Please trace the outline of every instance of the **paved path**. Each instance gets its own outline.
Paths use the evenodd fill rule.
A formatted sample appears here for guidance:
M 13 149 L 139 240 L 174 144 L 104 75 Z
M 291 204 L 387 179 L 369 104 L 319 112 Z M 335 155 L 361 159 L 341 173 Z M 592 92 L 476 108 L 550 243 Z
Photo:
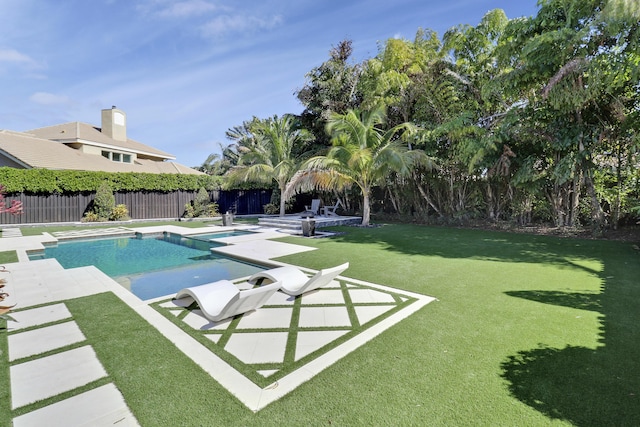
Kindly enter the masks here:
M 134 426 L 138 424 L 116 386 L 112 383 L 100 380 L 108 376 L 92 348 L 87 342 L 63 301 L 67 299 L 108 291 L 108 279 L 94 267 L 65 270 L 52 259 L 32 262 L 7 265 L 8 273 L 2 273 L 7 282 L 5 288 L 10 295 L 3 303 L 18 304 L 20 308 L 33 307 L 9 313 L 17 322 L 7 321 L 8 356 L 10 377 L 11 409 L 20 414 L 13 419 L 14 426 L 123 426 Z M 43 400 L 50 401 L 49 405 L 41 407 L 34 403 Z M 63 393 L 70 397 L 58 398 Z
M 12 228 L 3 228 L 0 230 L 3 238 L 19 237 L 23 236 L 22 235 L 20 228 L 16 227 Z

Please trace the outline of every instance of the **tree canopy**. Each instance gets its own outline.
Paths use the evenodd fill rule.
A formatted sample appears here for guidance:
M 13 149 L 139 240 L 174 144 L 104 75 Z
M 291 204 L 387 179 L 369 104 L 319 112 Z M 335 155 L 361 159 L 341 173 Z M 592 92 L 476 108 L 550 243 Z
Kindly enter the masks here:
M 379 44 L 378 55 L 355 64 L 352 60 L 353 43 L 345 39 L 331 49 L 327 61 L 306 74 L 306 84 L 295 94 L 305 109 L 295 120 L 297 136 L 276 132 L 278 119 L 254 120 L 229 131 L 233 149 L 222 156 L 235 165 L 228 176 L 236 180 L 241 169 L 244 179 L 258 180 L 270 175 L 286 198 L 298 190 L 338 190 L 350 183 L 357 188 L 362 202 L 351 206 L 369 222 L 370 209 L 397 215 L 412 213 L 426 220 L 468 221 L 473 219 L 506 220 L 519 223 L 546 222 L 559 226 L 591 225 L 595 233 L 620 223 L 637 220 L 640 192 L 639 128 L 640 124 L 640 4 L 633 0 L 540 0 L 536 16 L 510 19 L 499 9 L 488 12 L 477 25 L 462 24 L 449 29 L 441 38 L 432 30 L 418 28 L 413 40 L 393 38 Z M 299 173 L 297 167 L 303 158 L 311 158 Z M 288 148 L 281 152 L 276 141 L 281 141 Z

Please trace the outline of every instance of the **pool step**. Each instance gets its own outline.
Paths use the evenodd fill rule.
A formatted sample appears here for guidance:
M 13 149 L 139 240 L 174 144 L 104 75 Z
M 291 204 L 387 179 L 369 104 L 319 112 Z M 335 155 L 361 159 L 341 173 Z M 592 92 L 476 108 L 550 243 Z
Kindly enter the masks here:
M 272 227 L 292 231 L 302 231 L 302 222 L 307 220 L 297 216 L 287 216 L 283 217 L 273 216 L 268 217 L 260 217 L 258 224 L 265 227 Z M 361 217 L 341 216 L 339 217 L 319 217 L 313 218 L 316 228 L 344 225 L 352 225 L 361 223 Z
M 292 219 L 293 220 L 288 220 L 281 218 L 259 218 L 258 225 L 266 227 L 270 227 L 277 228 L 294 231 L 301 231 L 302 229 L 301 221 Z

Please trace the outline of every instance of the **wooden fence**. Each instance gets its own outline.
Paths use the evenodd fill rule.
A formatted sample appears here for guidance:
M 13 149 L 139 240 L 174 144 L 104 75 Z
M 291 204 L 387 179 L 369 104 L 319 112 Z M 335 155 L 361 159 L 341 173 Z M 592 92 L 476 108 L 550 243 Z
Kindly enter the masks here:
M 11 194 L 5 195 L 8 203 L 12 200 L 20 200 L 23 204 L 23 214 L 15 216 L 3 213 L 0 223 L 5 224 L 23 224 L 69 222 L 79 222 L 90 206 L 96 193 L 80 193 L 78 194 L 53 194 L 47 195 Z M 115 192 L 116 204 L 125 204 L 129 211 L 129 216 L 133 219 L 179 218 L 183 216 L 185 204 L 194 201 L 197 191 L 176 191 L 167 193 L 155 192 Z M 236 214 L 263 214 L 263 206 L 270 202 L 271 190 L 241 190 L 219 191 L 210 191 L 210 200 L 219 204 L 220 213 L 231 211 Z

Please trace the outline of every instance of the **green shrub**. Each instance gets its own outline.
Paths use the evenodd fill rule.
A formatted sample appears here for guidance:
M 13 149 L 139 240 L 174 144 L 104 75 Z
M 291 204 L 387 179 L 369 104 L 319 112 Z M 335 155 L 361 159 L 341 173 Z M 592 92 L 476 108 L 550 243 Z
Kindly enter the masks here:
M 113 191 L 124 192 L 149 191 L 167 192 L 178 191 L 194 191 L 203 187 L 209 190 L 220 189 L 223 181 L 223 177 L 204 175 L 166 174 L 123 172 L 114 173 L 97 171 L 53 170 L 41 169 L 18 169 L 7 167 L 0 167 L 0 180 L 3 184 L 7 194 L 22 193 L 44 194 L 65 193 L 95 192 L 103 182 L 109 183 Z
M 208 192 L 204 188 L 200 188 L 193 202 L 194 214 L 195 217 L 203 216 L 207 212 L 207 208 L 210 202 L 210 197 Z
M 219 216 L 219 207 L 217 203 L 213 202 L 214 203 L 209 203 L 206 210 L 206 216 L 211 217 Z
M 114 221 L 119 221 L 128 220 L 130 219 L 129 214 L 128 207 L 124 204 L 119 204 L 114 207 L 114 208 L 111 213 L 110 219 Z
M 115 197 L 113 191 L 108 183 L 104 182 L 100 186 L 97 191 L 93 203 L 93 212 L 102 220 L 107 220 L 110 218 L 115 207 Z
M 86 212 L 81 220 L 81 222 L 99 222 L 100 220 L 99 216 L 94 212 L 93 211 L 89 211 L 87 212 Z
M 279 206 L 275 204 L 271 203 L 269 203 L 263 206 L 264 212 L 266 214 L 270 215 L 279 214 Z
M 184 207 L 185 211 L 183 216 L 186 218 L 193 218 L 195 215 L 195 211 L 192 203 L 190 202 L 191 203 L 186 203 Z
M 207 192 L 205 188 L 200 188 L 193 201 L 184 205 L 185 210 L 184 217 L 191 218 L 204 216 L 208 217 L 219 216 L 219 207 L 217 203 L 211 202 L 209 193 Z

